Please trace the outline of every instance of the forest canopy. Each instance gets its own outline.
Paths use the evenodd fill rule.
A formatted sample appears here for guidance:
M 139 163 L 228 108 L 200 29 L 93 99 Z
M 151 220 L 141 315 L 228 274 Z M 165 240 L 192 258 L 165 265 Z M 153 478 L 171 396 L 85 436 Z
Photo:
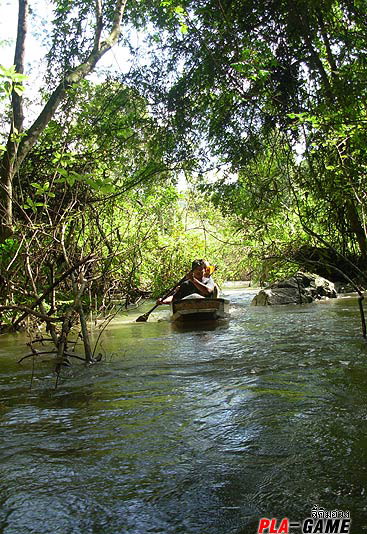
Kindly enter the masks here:
M 13 64 L 0 67 L 1 126 L 0 179 L 0 273 L 2 322 L 18 327 L 27 315 L 47 323 L 52 332 L 54 321 L 83 321 L 84 310 L 102 310 L 116 297 L 128 304 L 148 295 L 157 296 L 181 277 L 194 257 L 206 257 L 218 265 L 217 279 L 249 279 L 264 282 L 301 267 L 317 271 L 333 279 L 343 279 L 343 273 L 364 285 L 367 248 L 365 212 L 366 196 L 366 45 L 366 1 L 236 1 L 206 0 L 129 2 L 121 0 L 68 2 L 57 0 L 50 3 L 52 13 L 43 36 L 36 5 L 28 0 L 19 0 L 18 28 Z M 45 51 L 36 81 L 27 59 L 29 34 L 38 33 Z M 90 77 L 111 48 L 129 50 L 124 66 Z
M 367 251 L 365 219 L 366 171 L 365 153 L 366 137 L 366 2 L 267 2 L 214 2 L 181 2 L 179 13 L 186 26 L 167 30 L 167 21 L 153 12 L 152 19 L 161 31 L 147 37 L 148 41 L 157 43 L 152 69 L 139 71 L 142 80 L 162 72 L 164 79 L 174 79 L 169 85 L 160 84 L 162 98 L 170 110 L 172 127 L 179 137 L 175 149 L 188 156 L 188 147 L 199 168 L 204 171 L 215 161 L 223 169 L 223 179 L 203 189 L 212 192 L 215 202 L 227 212 L 234 212 L 263 236 L 276 226 L 276 218 L 290 219 L 289 236 L 292 240 L 295 217 L 304 232 L 314 240 L 318 236 L 339 252 L 358 256 L 364 262 Z M 176 10 L 173 3 L 163 2 L 168 14 Z M 296 248 L 301 244 L 296 230 Z

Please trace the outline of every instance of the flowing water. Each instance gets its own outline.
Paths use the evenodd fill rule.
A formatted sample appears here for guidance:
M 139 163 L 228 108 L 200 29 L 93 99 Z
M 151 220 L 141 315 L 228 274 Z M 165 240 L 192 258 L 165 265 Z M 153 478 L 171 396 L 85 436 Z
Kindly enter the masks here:
M 102 337 L 103 362 L 88 368 L 77 363 L 65 370 L 56 390 L 50 362 L 37 360 L 31 389 L 32 362 L 29 358 L 20 365 L 16 361 L 25 353 L 23 335 L 0 337 L 0 476 L 0 532 L 7 534 L 255 534 L 261 517 L 288 518 L 295 523 L 309 517 L 312 505 L 351 512 L 353 534 L 367 532 L 367 346 L 362 338 L 356 298 L 350 297 L 308 305 L 267 308 L 249 307 L 254 290 L 231 290 L 225 295 L 231 299 L 231 320 L 215 326 L 178 329 L 167 320 L 167 312 L 160 310 L 145 323 L 133 322 L 145 309 L 113 323 Z

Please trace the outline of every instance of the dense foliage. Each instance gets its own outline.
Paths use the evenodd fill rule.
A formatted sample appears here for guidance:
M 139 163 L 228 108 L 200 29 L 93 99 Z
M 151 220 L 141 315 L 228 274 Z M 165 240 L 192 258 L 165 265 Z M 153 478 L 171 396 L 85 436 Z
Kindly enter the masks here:
M 365 218 L 366 158 L 366 85 L 367 67 L 365 47 L 367 29 L 365 20 L 366 2 L 324 1 L 320 2 L 218 1 L 210 0 L 199 2 L 189 0 L 179 3 L 163 2 L 165 17 L 152 10 L 152 19 L 162 31 L 149 37 L 155 45 L 156 56 L 148 75 L 155 79 L 161 71 L 165 80 L 173 80 L 158 93 L 171 112 L 172 127 L 177 133 L 177 151 L 196 159 L 197 166 L 204 172 L 214 164 L 222 169 L 222 178 L 209 188 L 227 213 L 232 210 L 242 217 L 245 225 L 267 242 L 283 241 L 283 250 L 289 249 L 288 242 L 295 240 L 300 245 L 315 239 L 345 255 L 360 256 L 360 265 L 364 263 L 367 250 Z M 166 19 L 172 19 L 176 13 L 176 29 L 172 29 Z M 139 72 L 141 79 L 146 79 L 146 68 Z M 279 233 L 273 231 L 280 226 Z
M 0 76 L 2 115 L 0 178 L 0 271 L 2 322 L 19 326 L 27 315 L 45 322 L 60 357 L 70 328 L 79 321 L 86 340 L 84 309 L 106 310 L 114 300 L 129 304 L 146 295 L 157 296 L 177 281 L 195 257 L 205 257 L 218 266 L 217 279 L 250 278 L 266 282 L 301 265 L 337 277 L 346 274 L 365 284 L 366 236 L 366 93 L 367 81 L 365 1 L 304 1 L 202 0 L 126 2 L 119 0 L 73 3 L 55 0 L 50 30 L 44 34 L 48 52 L 43 64 L 47 72 L 42 84 L 42 106 L 36 96 L 23 91 L 26 77 L 24 56 L 28 0 L 20 0 L 19 21 L 14 67 L 1 67 Z M 93 84 L 87 77 L 116 41 L 130 49 L 131 68 Z M 39 115 L 33 122 L 24 112 L 34 108 Z M 134 28 L 139 31 L 140 47 L 132 37 Z M 188 185 L 184 191 L 176 186 L 185 177 Z M 61 321 L 61 332 L 54 326 Z

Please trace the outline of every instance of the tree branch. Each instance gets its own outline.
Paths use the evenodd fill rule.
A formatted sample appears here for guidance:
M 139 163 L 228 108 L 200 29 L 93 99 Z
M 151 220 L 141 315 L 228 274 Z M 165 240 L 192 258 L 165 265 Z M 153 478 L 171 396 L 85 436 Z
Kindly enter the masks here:
M 100 46 L 100 40 L 103 27 L 102 8 L 102 4 L 101 0 L 96 0 L 95 8 L 96 24 L 94 43 L 94 50 L 98 50 Z
M 25 312 L 22 317 L 24 316 L 24 318 L 28 315 L 33 315 L 37 317 L 46 322 L 62 322 L 63 320 L 62 318 L 56 317 L 51 317 L 47 315 L 34 310 L 30 307 L 25 306 L 21 305 L 3 305 L 5 306 L 0 306 L 0 312 L 5 311 L 21 311 Z
M 84 258 L 79 262 L 71 267 L 63 273 L 63 275 L 56 280 L 30 307 L 26 309 L 24 314 L 23 314 L 14 322 L 13 327 L 15 328 L 19 325 L 21 321 L 23 321 L 30 312 L 29 310 L 33 310 L 36 307 L 51 293 L 54 288 L 58 285 L 65 279 L 74 271 L 82 265 L 89 261 L 94 261 L 92 254 L 90 254 Z

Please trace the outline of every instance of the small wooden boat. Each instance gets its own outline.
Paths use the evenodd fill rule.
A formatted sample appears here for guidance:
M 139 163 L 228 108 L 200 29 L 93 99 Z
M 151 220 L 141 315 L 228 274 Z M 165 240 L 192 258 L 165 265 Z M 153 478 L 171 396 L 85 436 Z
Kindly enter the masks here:
M 171 307 L 172 313 L 172 321 L 191 321 L 214 320 L 229 317 L 229 300 L 222 298 L 209 299 L 203 298 L 194 298 L 190 299 L 186 298 L 172 303 Z

